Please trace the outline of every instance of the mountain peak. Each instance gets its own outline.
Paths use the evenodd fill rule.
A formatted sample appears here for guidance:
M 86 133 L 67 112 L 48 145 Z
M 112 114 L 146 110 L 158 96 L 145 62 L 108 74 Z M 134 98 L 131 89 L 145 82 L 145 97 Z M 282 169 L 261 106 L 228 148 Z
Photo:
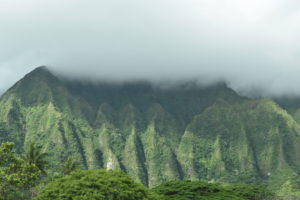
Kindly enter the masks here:
M 27 74 L 7 91 L 3 96 L 6 96 L 12 94 L 17 95 L 24 103 L 29 104 L 35 103 L 38 102 L 48 102 L 51 95 L 51 90 L 60 83 L 59 82 L 59 81 L 57 77 L 56 77 L 50 72 L 46 66 L 40 66 L 35 69 L 29 73 Z
M 37 67 L 32 71 L 29 73 L 36 72 L 49 72 L 49 70 L 47 66 L 42 65 L 42 66 Z
M 28 78 L 37 77 L 39 78 L 52 77 L 52 78 L 55 77 L 46 66 L 41 66 L 34 69 L 34 70 L 25 75 L 23 79 L 21 79 L 21 81 L 25 79 L 26 80 Z

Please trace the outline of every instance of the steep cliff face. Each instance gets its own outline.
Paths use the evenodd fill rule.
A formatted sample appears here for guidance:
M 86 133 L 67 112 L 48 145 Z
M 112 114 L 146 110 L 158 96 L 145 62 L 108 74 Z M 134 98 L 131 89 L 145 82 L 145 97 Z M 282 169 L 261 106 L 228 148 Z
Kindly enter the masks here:
M 93 84 L 59 79 L 45 68 L 38 68 L 27 75 L 4 94 L 0 100 L 0 141 L 14 141 L 17 145 L 19 151 L 31 141 L 35 141 L 43 145 L 45 149 L 49 154 L 53 170 L 61 162 L 71 155 L 80 160 L 83 166 L 90 169 L 100 168 L 117 169 L 123 170 L 138 181 L 151 187 L 164 181 L 182 179 L 200 179 L 218 182 L 241 182 L 254 183 L 264 181 L 272 187 L 279 188 L 293 177 L 297 176 L 300 169 L 300 129 L 299 125 L 292 116 L 273 101 L 266 99 L 251 100 L 240 96 L 223 84 L 219 84 L 205 88 L 201 88 L 191 83 L 167 89 L 156 88 L 145 82 L 137 82 L 121 84 L 113 84 L 101 83 Z

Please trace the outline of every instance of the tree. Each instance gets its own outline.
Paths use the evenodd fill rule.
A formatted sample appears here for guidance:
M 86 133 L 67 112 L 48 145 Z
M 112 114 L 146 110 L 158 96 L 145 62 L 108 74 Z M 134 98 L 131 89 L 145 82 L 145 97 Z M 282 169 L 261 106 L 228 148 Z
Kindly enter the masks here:
M 26 199 L 31 197 L 29 192 L 30 188 L 36 185 L 37 180 L 40 176 L 41 172 L 35 165 L 26 162 L 15 154 L 14 147 L 14 143 L 6 142 L 8 143 L 3 143 L 0 147 L 0 200 L 5 200 Z
M 68 175 L 73 172 L 79 169 L 81 165 L 79 165 L 81 164 L 72 157 L 69 157 L 65 163 L 65 164 L 62 165 L 62 168 L 63 174 Z
M 48 160 L 47 162 L 46 157 L 49 155 L 46 153 L 42 152 L 42 146 L 38 145 L 33 142 L 29 144 L 29 146 L 25 151 L 25 159 L 29 164 L 33 164 L 41 171 L 43 175 L 45 175 L 47 174 L 45 170 L 45 169 L 48 164 Z
M 83 171 L 78 171 L 57 179 L 53 180 L 53 182 L 49 183 L 45 188 L 34 200 L 70 200 L 68 199 L 77 200 L 159 200 L 159 197 L 155 194 L 150 192 L 147 188 L 142 185 L 135 182 L 128 176 L 122 172 L 118 171 L 94 170 L 81 170 Z
M 276 198 L 275 194 L 264 187 L 263 186 L 255 185 L 236 184 L 235 185 L 231 185 L 226 187 L 226 190 L 231 193 L 244 198 L 244 199 L 251 200 L 263 200 L 274 199 Z
M 170 200 L 168 199 L 177 200 L 245 200 L 245 199 L 235 195 L 228 192 L 222 187 L 215 184 L 208 183 L 199 181 L 172 181 L 170 182 L 166 182 L 152 189 L 152 191 L 156 192 L 156 193 L 164 196 L 163 200 Z
M 262 200 L 275 199 L 276 197 L 273 193 L 269 191 L 265 188 L 261 186 L 255 185 L 238 185 L 222 186 L 210 183 L 199 181 L 173 181 L 169 182 L 165 182 L 151 190 L 159 194 L 163 195 L 164 200 L 170 200 L 168 199 L 177 200 Z

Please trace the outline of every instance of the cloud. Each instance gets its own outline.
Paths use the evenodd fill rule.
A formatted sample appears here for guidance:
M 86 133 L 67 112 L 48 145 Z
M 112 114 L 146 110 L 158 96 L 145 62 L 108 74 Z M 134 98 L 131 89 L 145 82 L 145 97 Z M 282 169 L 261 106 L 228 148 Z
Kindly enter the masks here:
M 50 66 L 55 72 L 77 78 L 120 80 L 146 79 L 153 81 L 169 80 L 171 81 L 195 79 L 206 82 L 225 80 L 235 89 L 246 93 L 256 88 L 268 95 L 293 94 L 300 95 L 300 81 L 298 77 L 300 73 L 300 2 L 295 0 L 254 0 L 250 1 L 228 0 L 131 0 L 124 1 L 116 0 L 3 0 L 0 3 L 0 24 L 1 30 L 0 45 L 0 89 L 4 90 L 31 69 L 40 65 Z

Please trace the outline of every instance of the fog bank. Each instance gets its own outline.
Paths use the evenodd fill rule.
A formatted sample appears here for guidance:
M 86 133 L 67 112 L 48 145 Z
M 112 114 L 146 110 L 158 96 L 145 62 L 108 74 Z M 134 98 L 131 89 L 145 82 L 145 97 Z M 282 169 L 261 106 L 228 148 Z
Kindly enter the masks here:
M 254 91 L 259 91 L 265 95 L 300 95 L 300 37 L 300 2 L 295 0 L 256 0 L 250 1 L 228 0 L 223 1 L 219 0 L 129 0 L 125 1 L 117 0 L 1 0 L 0 5 L 0 24 L 1 30 L 0 45 L 0 91 L 3 91 L 24 75 L 37 66 L 46 65 L 56 73 L 73 78 L 116 81 L 137 80 L 147 79 L 153 82 L 168 81 L 172 82 L 197 79 L 202 85 L 224 79 L 231 87 L 246 94 L 250 94 Z

